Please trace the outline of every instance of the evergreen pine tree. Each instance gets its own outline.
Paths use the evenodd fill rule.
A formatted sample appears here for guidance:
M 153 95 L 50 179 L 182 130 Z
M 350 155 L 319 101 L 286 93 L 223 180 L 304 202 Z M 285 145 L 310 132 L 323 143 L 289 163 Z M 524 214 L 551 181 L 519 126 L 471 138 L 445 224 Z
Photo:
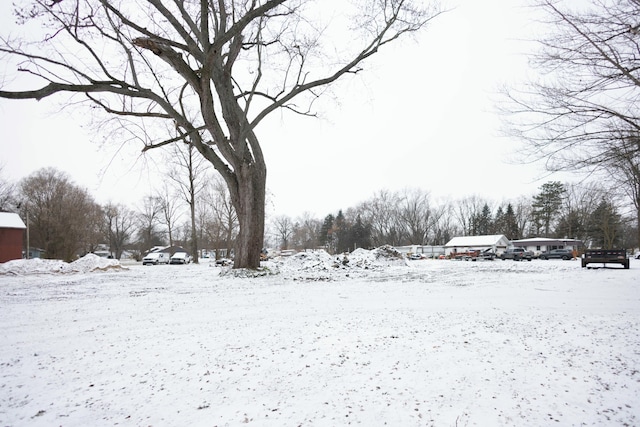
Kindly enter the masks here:
M 324 221 L 320 230 L 320 234 L 317 239 L 320 245 L 325 247 L 328 252 L 333 252 L 333 227 L 334 219 L 333 215 L 330 214 L 325 217 Z
M 371 227 L 367 224 L 368 225 L 363 224 L 360 215 L 358 215 L 354 224 L 350 229 L 350 239 L 351 249 L 362 248 L 367 248 L 371 246 Z
M 350 251 L 349 228 L 343 213 L 341 209 L 337 215 L 334 222 L 334 232 L 336 249 L 337 253 L 348 252 Z
M 620 246 L 622 241 L 622 224 L 621 217 L 618 213 L 616 207 L 611 203 L 603 199 L 591 215 L 590 225 L 590 233 L 593 243 L 597 247 L 601 247 L 605 249 L 612 249 Z
M 555 181 L 546 183 L 541 186 L 541 192 L 534 197 L 532 207 L 533 219 L 534 223 L 539 225 L 544 233 L 544 237 L 550 237 L 553 222 L 559 215 L 560 210 L 565 193 L 564 185 L 559 182 Z
M 523 237 L 520 232 L 516 216 L 513 207 L 511 203 L 508 203 L 506 211 L 504 217 L 504 235 L 508 238 L 512 240 L 519 239 Z
M 476 235 L 487 235 L 491 234 L 492 226 L 492 215 L 489 206 L 485 203 L 480 214 L 477 217 L 475 223 Z

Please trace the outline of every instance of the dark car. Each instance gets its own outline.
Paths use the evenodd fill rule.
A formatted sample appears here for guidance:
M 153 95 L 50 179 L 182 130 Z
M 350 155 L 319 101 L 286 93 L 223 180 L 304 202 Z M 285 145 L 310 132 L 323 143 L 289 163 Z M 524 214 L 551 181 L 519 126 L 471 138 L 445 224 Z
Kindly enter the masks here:
M 542 252 L 539 256 L 539 258 L 544 260 L 551 259 L 559 259 L 568 260 L 574 258 L 573 249 L 554 249 L 550 251 Z
M 509 248 L 500 255 L 501 260 L 512 259 L 515 261 L 526 260 L 531 261 L 533 257 L 533 253 L 521 247 L 516 247 L 512 248 Z

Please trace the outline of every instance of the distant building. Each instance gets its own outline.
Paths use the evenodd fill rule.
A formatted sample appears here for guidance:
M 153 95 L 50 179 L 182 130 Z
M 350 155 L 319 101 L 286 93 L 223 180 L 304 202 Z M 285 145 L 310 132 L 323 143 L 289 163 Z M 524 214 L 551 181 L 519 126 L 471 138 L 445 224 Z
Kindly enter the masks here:
M 511 242 L 513 246 L 522 247 L 532 252 L 537 256 L 541 253 L 555 249 L 570 249 L 574 251 L 577 251 L 584 246 L 582 240 L 570 239 L 537 238 L 525 239 L 515 240 Z
M 23 242 L 24 233 L 26 229 L 24 222 L 21 219 L 18 214 L 5 212 L 0 212 L 0 263 L 22 258 Z
M 503 235 L 482 235 L 480 236 L 465 236 L 455 237 L 448 242 L 444 247 L 446 256 L 457 253 L 467 252 L 475 250 L 479 250 L 483 251 L 490 249 L 494 254 L 499 254 L 505 251 L 508 246 L 510 246 L 510 241 Z
M 408 245 L 406 246 L 396 246 L 395 248 L 399 253 L 405 254 L 420 255 L 426 258 L 437 258 L 441 256 L 445 255 L 445 250 L 444 246 L 420 245 Z

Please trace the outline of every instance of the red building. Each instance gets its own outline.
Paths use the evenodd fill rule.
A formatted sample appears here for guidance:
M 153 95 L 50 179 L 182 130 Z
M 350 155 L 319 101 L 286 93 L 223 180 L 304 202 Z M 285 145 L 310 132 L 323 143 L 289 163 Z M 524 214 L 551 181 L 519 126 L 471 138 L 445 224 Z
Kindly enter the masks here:
M 5 212 L 0 212 L 0 263 L 16 259 L 22 259 L 23 238 L 26 227 L 24 223 L 21 219 L 18 214 Z

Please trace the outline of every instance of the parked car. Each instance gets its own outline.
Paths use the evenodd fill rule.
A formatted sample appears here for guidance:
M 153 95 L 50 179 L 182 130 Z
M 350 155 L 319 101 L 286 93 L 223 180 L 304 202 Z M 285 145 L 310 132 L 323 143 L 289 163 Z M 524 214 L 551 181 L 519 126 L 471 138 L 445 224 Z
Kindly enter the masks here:
M 170 264 L 187 264 L 191 262 L 191 256 L 186 253 L 187 252 L 183 252 L 179 251 L 181 252 L 175 252 L 173 256 L 172 256 L 170 260 Z
M 501 260 L 512 259 L 515 261 L 524 260 L 531 261 L 533 257 L 533 253 L 521 247 L 512 247 L 514 248 L 509 248 L 500 255 Z
M 145 256 L 142 261 L 143 266 L 144 265 L 169 264 L 170 260 L 169 254 L 165 252 L 151 252 Z
M 552 259 L 559 259 L 568 260 L 574 258 L 573 249 L 554 249 L 549 251 L 543 252 L 539 255 L 539 259 L 545 260 Z

